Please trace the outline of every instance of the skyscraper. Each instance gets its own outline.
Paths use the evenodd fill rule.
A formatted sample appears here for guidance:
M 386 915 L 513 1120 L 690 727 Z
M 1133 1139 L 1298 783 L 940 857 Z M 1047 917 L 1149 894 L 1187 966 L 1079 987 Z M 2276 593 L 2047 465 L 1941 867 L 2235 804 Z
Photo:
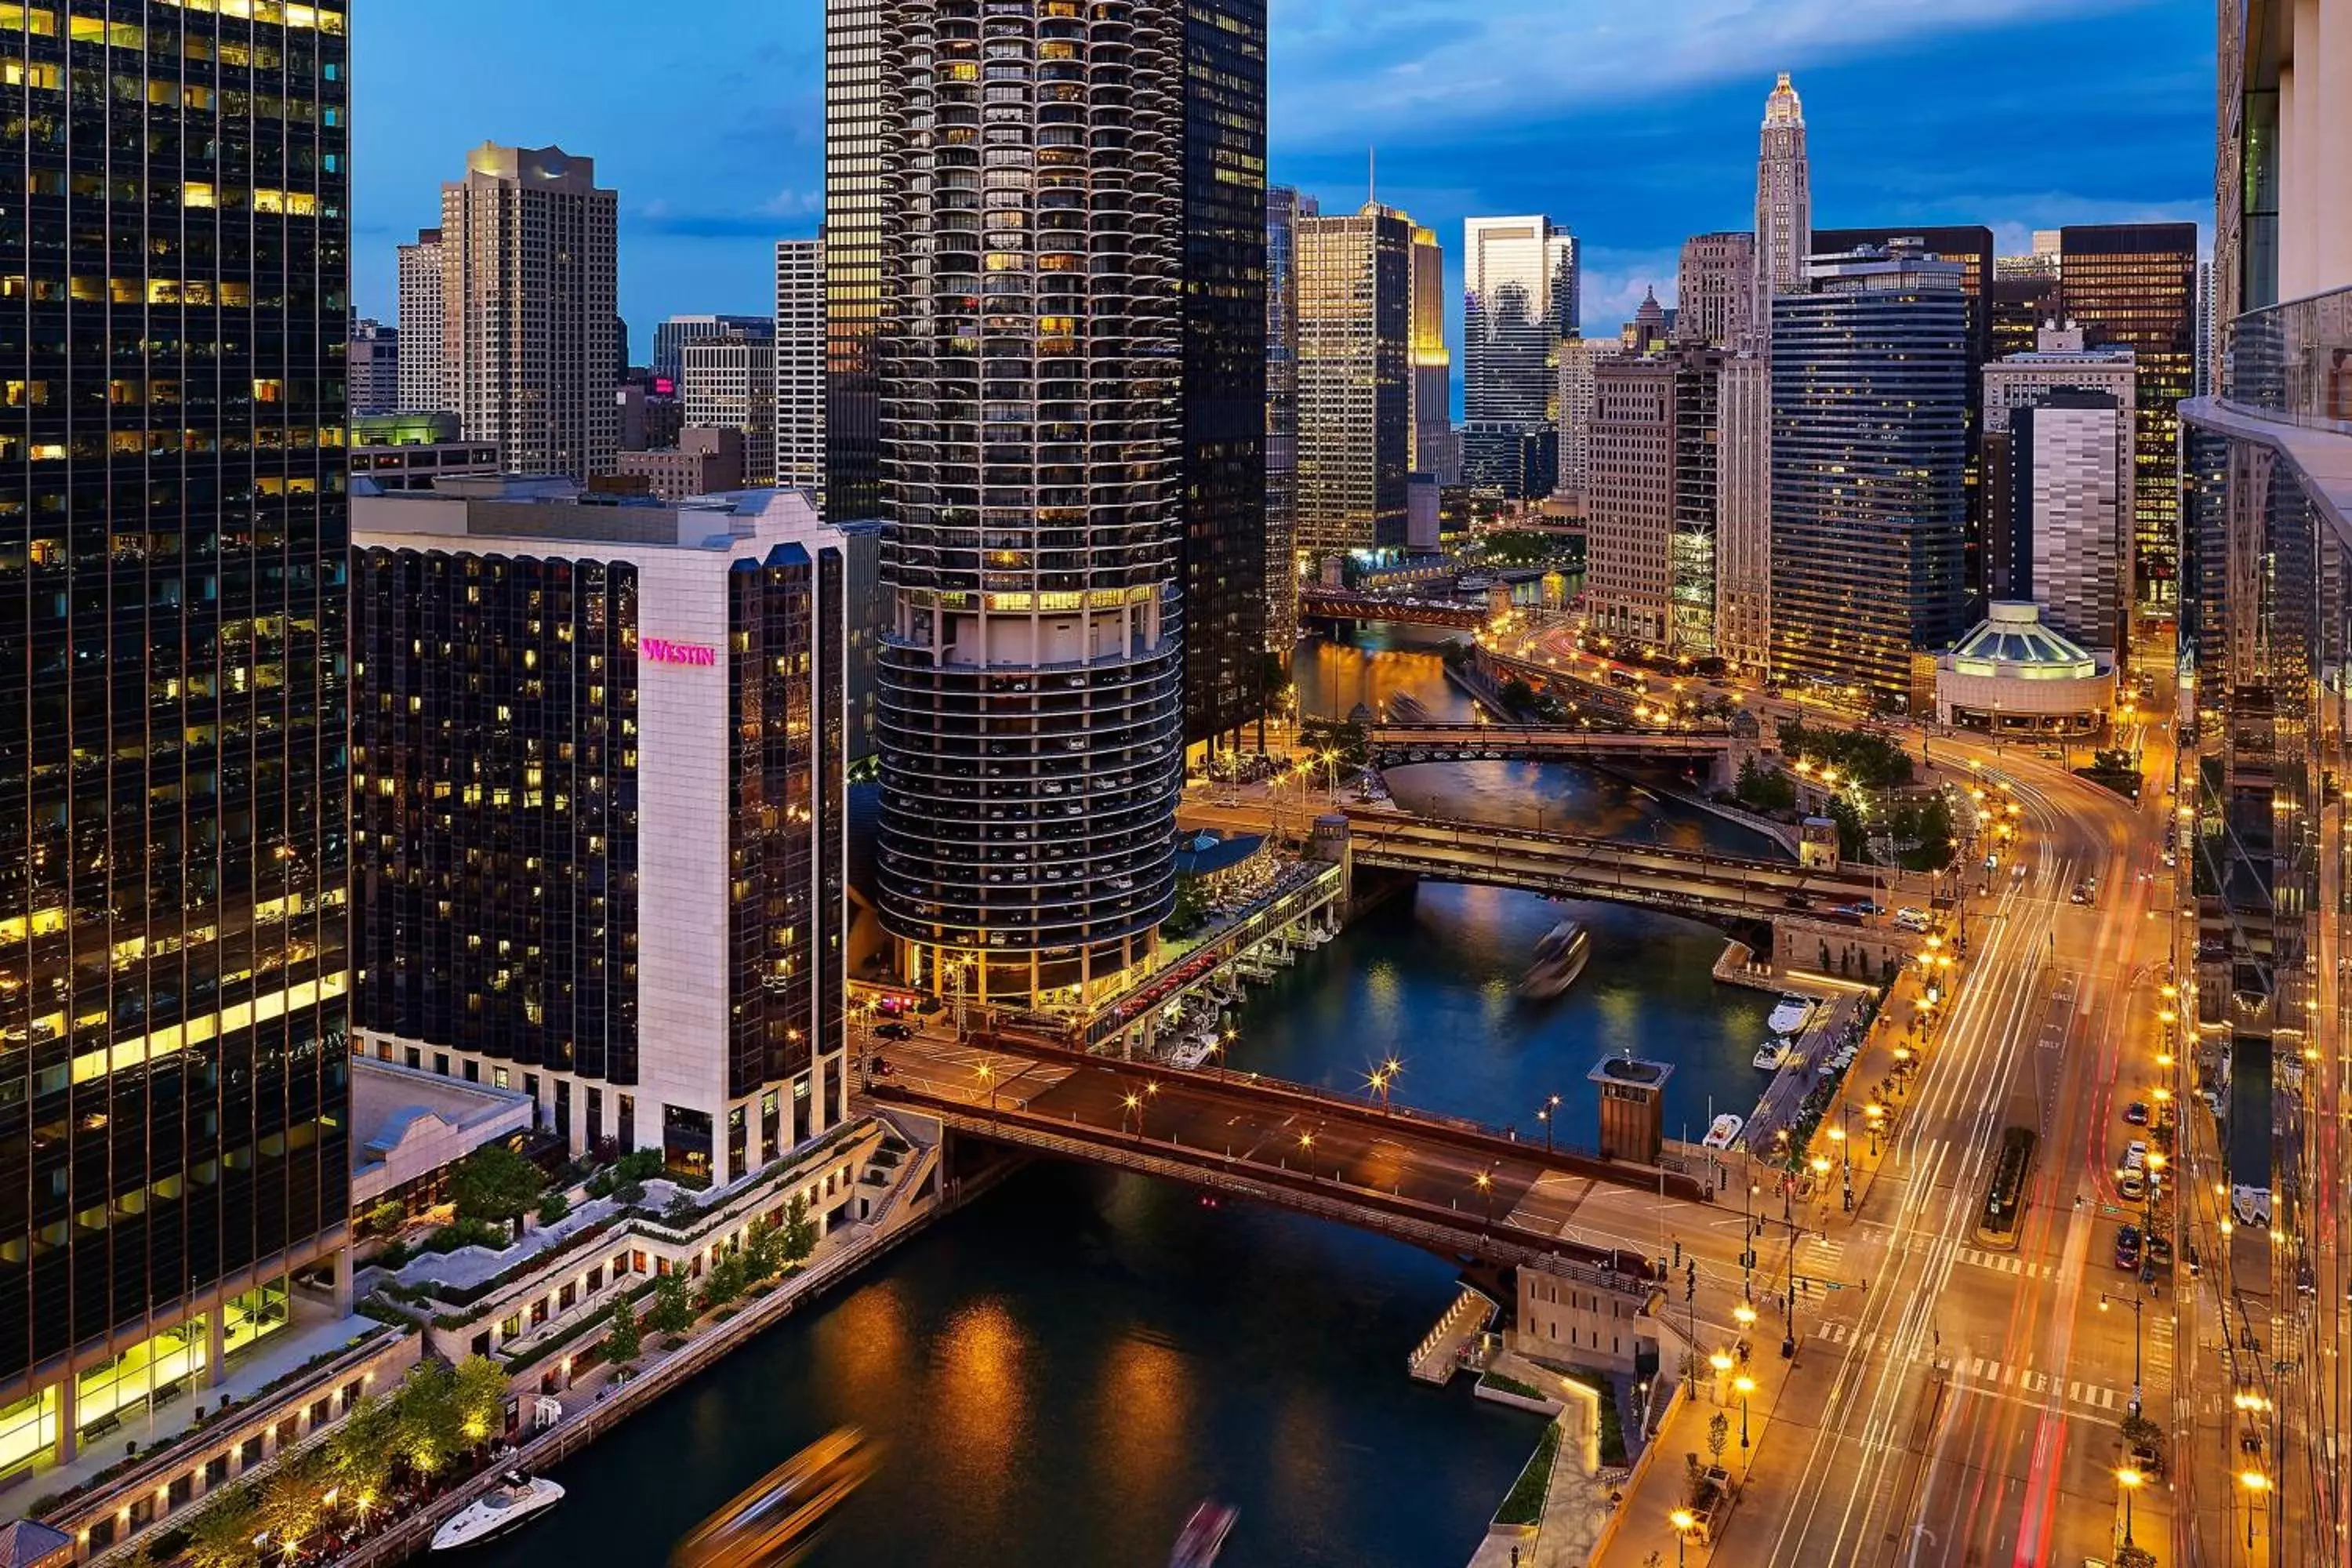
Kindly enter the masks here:
M 558 148 L 521 149 L 487 143 L 468 155 L 466 177 L 443 186 L 444 362 L 466 437 L 499 442 L 509 472 L 587 478 L 611 472 L 619 442 L 614 366 L 616 355 L 616 194 L 595 186 L 593 160 L 572 157 Z
M 1451 357 L 1446 336 L 1444 264 L 1441 242 L 1433 228 L 1414 226 L 1412 255 L 1410 471 L 1437 473 L 1444 482 L 1456 482 L 1458 476 L 1443 473 L 1457 458 L 1452 416 Z
M 1261 712 L 1266 611 L 1265 382 L 1265 0 L 1168 1 L 1184 29 L 1181 222 L 1183 468 L 1181 556 L 1183 608 L 1185 741 L 1213 743 Z
M 825 315 L 823 240 L 780 241 L 776 247 L 774 353 L 776 378 L 774 398 L 776 484 L 809 489 L 823 506 L 824 479 Z
M 1982 370 L 1989 590 L 2000 599 L 2032 599 L 2044 607 L 2044 621 L 2085 647 L 2120 654 L 2128 648 L 2135 456 L 2128 413 L 2136 406 L 2134 355 L 2125 348 L 2085 349 L 2081 330 L 2043 328 L 2032 351 L 1996 360 Z M 2090 394 L 2103 402 L 2074 405 L 2021 434 L 2015 416 L 2062 393 Z M 2102 407 L 2125 410 L 2118 440 L 2100 446 L 2103 434 L 2117 434 L 2114 419 L 2088 411 Z M 2104 475 L 2090 471 L 2103 461 Z
M 1756 321 L 1764 323 L 1773 296 L 1803 291 L 1807 286 L 1806 262 L 1813 248 L 1807 135 L 1801 103 L 1787 72 L 1782 72 L 1768 99 L 1760 132 L 1754 235 L 1757 288 Z
M 825 198 L 824 283 L 826 294 L 825 516 L 835 522 L 880 516 L 881 414 L 877 353 L 884 319 L 886 277 L 898 259 L 887 253 L 887 172 L 895 128 L 883 89 L 885 26 L 883 0 L 824 0 Z
M 742 434 L 743 483 L 755 488 L 775 483 L 775 344 L 769 331 L 756 332 L 730 331 L 693 339 L 685 344 L 679 387 L 686 427 L 731 428 Z
M 1769 361 L 1759 340 L 1747 352 L 1733 352 L 1723 362 L 1718 387 L 1719 446 L 1717 461 L 1718 491 L 1716 555 L 1716 651 L 1736 673 L 1759 680 L 1769 673 L 1770 657 L 1772 574 L 1771 477 L 1771 380 Z
M 1967 435 L 1964 479 L 1967 527 L 1965 584 L 1971 597 L 1982 597 L 1986 583 L 1986 489 L 1982 470 L 1981 371 L 1993 359 L 1994 296 L 1996 286 L 1995 240 L 1990 228 L 1982 226 L 1897 226 L 1816 230 L 1813 240 L 1817 254 L 1843 254 L 1863 247 L 1884 247 L 1900 239 L 1918 241 L 1927 258 L 1958 265 L 1961 292 L 1968 307 L 1966 397 Z
M 356 319 L 352 323 L 347 359 L 348 404 L 352 418 L 373 417 L 398 412 L 400 342 L 397 330 L 367 319 Z
M 1814 292 L 1776 298 L 1771 323 L 1771 627 L 1774 671 L 1782 686 L 1825 689 L 1856 701 L 1905 709 L 1912 698 L 1912 653 L 1944 647 L 1960 629 L 1964 607 L 1964 489 L 1968 313 L 1958 264 L 1936 260 L 1901 241 L 1813 262 Z
M 456 412 L 456 396 L 447 383 L 444 357 L 446 324 L 441 230 L 436 228 L 420 229 L 415 242 L 397 247 L 396 298 L 399 331 L 406 341 L 398 365 L 398 411 L 416 413 Z
M 1183 737 L 1180 557 L 1183 452 L 1184 260 L 1186 8 L 1169 0 L 1078 7 L 1055 0 L 1003 0 L 976 17 L 967 0 L 909 0 L 876 22 L 874 89 L 894 118 L 877 139 L 878 246 L 890 263 L 876 350 L 891 619 L 878 662 L 878 745 L 884 775 L 877 869 L 879 909 L 914 984 L 987 997 L 1079 1000 L 1147 955 L 1175 896 L 1171 828 Z M 981 125 L 986 139 L 926 129 Z M 1251 391 L 1251 421 L 1262 422 L 1262 388 Z
M 1587 596 L 1595 628 L 1668 651 L 1705 658 L 1716 652 L 1716 571 L 1719 445 L 1718 397 L 1724 354 L 1704 345 L 1685 345 L 1659 355 L 1602 358 L 1595 367 L 1595 400 L 1584 510 L 1588 538 Z
M 8 1046 L 0 1124 L 0 1467 L 72 1458 L 86 1432 L 128 1426 L 167 1386 L 206 1399 L 230 1357 L 292 1320 L 291 1277 L 344 1248 L 349 1234 L 344 630 L 349 218 L 349 50 L 341 5 L 254 8 L 255 16 L 121 0 L 100 16 L 19 11 L 8 37 L 13 176 L 21 194 L 0 225 L 23 282 L 5 301 L 25 395 L 10 406 L 0 497 L 8 515 L 10 592 L 0 613 L 8 809 L 0 812 L 0 1036 Z M 268 92 L 223 91 L 230 55 L 270 59 Z
M 2221 1562 L 2242 1530 L 2258 1532 L 2264 1563 L 2326 1563 L 2339 1554 L 2345 1509 L 2342 1411 L 2346 1394 L 2343 1226 L 2331 1223 L 2343 1173 L 2339 1124 L 2352 1047 L 2342 1016 L 2352 937 L 2342 893 L 2347 823 L 2342 794 L 2352 773 L 2342 674 L 2352 600 L 2352 403 L 2345 379 L 2352 337 L 2352 67 L 2344 0 L 2285 7 L 2231 0 L 2221 6 L 2215 292 L 2224 342 L 2216 395 L 2184 405 L 2185 521 L 2179 597 L 2184 673 L 2178 804 L 2180 865 L 2172 900 L 2195 916 L 2179 923 L 2173 953 L 2183 1030 L 2223 1089 L 2227 1137 L 2216 1158 L 2189 1143 L 2179 1191 L 2262 1192 L 2275 1221 L 2238 1226 L 2230 1267 L 2242 1298 L 2286 1304 L 2255 1343 L 2227 1335 L 2182 1371 L 2204 1386 L 2274 1386 L 2281 1394 L 2252 1453 L 2238 1423 L 2200 1426 L 2175 1463 L 2208 1473 L 2245 1472 L 2262 1484 L 2238 1487 L 2247 1511 L 2200 1509 L 2198 1555 Z M 2071 296 L 2076 251 L 2069 230 L 2064 258 Z
M 1570 498 L 1583 498 L 1589 493 L 1592 421 L 1597 399 L 1596 374 L 1599 363 L 1620 355 L 1623 346 L 1615 339 L 1578 338 L 1564 340 L 1559 348 L 1556 394 L 1559 417 L 1557 491 Z
M 2137 367 L 2135 523 L 2136 598 L 2140 613 L 2170 616 L 2177 602 L 2177 536 L 2179 524 L 2178 404 L 2193 394 L 2197 354 L 2197 225 L 2186 224 L 2068 226 L 2060 231 L 2060 299 L 2066 321 L 2086 331 L 2092 341 L 2132 349 Z
M 1468 218 L 1465 224 L 1465 395 L 1464 464 L 1465 482 L 1517 500 L 1529 491 L 1521 448 L 1529 434 L 1549 435 L 1557 426 L 1556 374 L 1558 344 L 1576 331 L 1579 288 L 1576 242 L 1570 234 L 1541 216 Z M 1544 465 L 1545 481 L 1556 471 L 1556 462 Z
M 1354 214 L 1303 216 L 1297 222 L 1298 320 L 1298 543 L 1301 553 L 1314 558 L 1338 551 L 1402 547 L 1405 541 L 1405 481 L 1412 435 L 1411 355 L 1412 258 L 1415 225 L 1398 210 L 1370 204 Z
M 655 325 L 649 369 L 654 376 L 675 384 L 682 374 L 685 346 L 690 342 L 731 332 L 772 335 L 776 324 L 773 317 L 740 314 L 702 314 L 671 315 Z
M 1297 638 L 1297 620 L 1296 543 L 1297 530 L 1298 411 L 1297 403 L 1297 289 L 1296 266 L 1297 220 L 1318 213 L 1316 199 L 1284 185 L 1267 189 L 1265 385 L 1267 647 L 1286 660 Z
M 579 1154 L 605 1144 L 658 1151 L 672 1173 L 724 1184 L 838 1124 L 845 1115 L 844 1001 L 845 679 L 844 543 L 797 492 L 758 492 L 676 505 L 588 505 L 563 481 L 500 477 L 356 502 L 352 569 L 355 996 L 352 1048 L 379 1059 L 528 1093 L 538 1123 Z
M 1685 240 L 1678 263 L 1676 336 L 1685 342 L 1725 347 L 1740 345 L 1749 340 L 1754 325 L 1756 261 L 1755 237 L 1748 232 L 1733 231 L 1696 235 Z

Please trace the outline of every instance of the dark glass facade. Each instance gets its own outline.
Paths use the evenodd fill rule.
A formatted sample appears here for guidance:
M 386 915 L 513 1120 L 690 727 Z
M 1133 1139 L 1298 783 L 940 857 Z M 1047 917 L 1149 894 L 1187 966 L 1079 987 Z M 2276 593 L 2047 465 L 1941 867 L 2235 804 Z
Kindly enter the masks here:
M 878 0 L 825 0 L 825 219 L 823 233 L 827 322 L 825 413 L 825 508 L 828 520 L 863 520 L 880 515 L 880 416 L 875 343 L 886 307 L 884 228 L 887 122 L 881 93 L 884 5 Z
M 821 550 L 822 563 L 795 543 L 778 547 L 763 561 L 738 561 L 730 582 L 730 853 L 728 1095 L 736 1098 L 810 1070 L 816 1040 L 837 1038 L 843 1022 L 844 711 L 840 616 L 820 616 L 820 572 L 824 603 L 841 604 L 843 562 L 838 549 Z
M 280 1275 L 341 1240 L 348 1213 L 343 595 L 348 522 L 343 456 L 348 267 L 348 52 L 341 9 L 303 12 L 308 26 L 154 4 L 8 6 L 0 80 L 13 148 L 0 176 L 0 355 L 8 367 L 0 441 L 0 1393 L 18 1392 L 200 1310 L 209 1290 Z
M 1266 645 L 1287 664 L 1297 631 L 1296 547 L 1297 513 L 1297 286 L 1296 264 L 1296 226 L 1298 216 L 1315 213 L 1316 203 L 1290 187 L 1273 186 L 1266 190 L 1265 369 L 1265 405 Z
M 2198 307 L 2198 231 L 2195 223 L 2065 226 L 2061 232 L 2061 300 L 2065 317 L 2085 331 L 2090 342 L 2131 348 L 2136 354 L 2135 481 L 2136 598 L 2143 612 L 2168 613 L 2176 604 L 2180 515 L 2178 404 L 2195 394 Z
M 636 664 L 637 574 L 634 566 L 519 555 L 375 549 L 354 552 L 352 597 L 355 1026 L 518 1064 L 625 1085 L 638 1081 Z
M 1967 602 L 1964 564 L 1968 312 L 1957 269 L 1943 262 L 1880 260 L 1855 263 L 1853 277 L 1816 280 L 1816 293 L 1778 296 L 1771 304 L 1772 669 L 1781 686 L 1828 688 L 1884 707 L 1907 708 L 1912 695 L 1911 653 L 1947 646 L 1962 629 Z
M 1235 730 L 1260 712 L 1266 622 L 1266 216 L 1265 179 L 1266 20 L 1264 0 L 1188 0 L 1185 32 L 1183 486 L 1184 694 L 1186 742 L 1195 744 Z

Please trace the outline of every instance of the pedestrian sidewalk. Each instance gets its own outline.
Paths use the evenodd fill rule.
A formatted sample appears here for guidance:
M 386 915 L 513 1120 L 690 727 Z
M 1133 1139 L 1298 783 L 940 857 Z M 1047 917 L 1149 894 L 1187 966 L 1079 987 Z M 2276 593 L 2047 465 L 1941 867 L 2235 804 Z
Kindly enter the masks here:
M 1652 1441 L 1620 1504 L 1617 1527 L 1594 1568 L 1642 1568 L 1653 1552 L 1662 1563 L 1676 1563 L 1678 1543 L 1672 1515 L 1689 1505 L 1686 1456 L 1696 1454 L 1702 1468 L 1715 1464 L 1708 1444 L 1713 1417 L 1726 1416 L 1726 1441 L 1720 1464 L 1731 1479 L 1732 1491 L 1712 1506 L 1712 1534 L 1716 1542 L 1737 1507 L 1736 1497 L 1772 1422 L 1771 1415 L 1790 1374 L 1790 1365 L 1776 1355 L 1763 1355 L 1718 1376 L 1702 1359 L 1697 1374 Z M 1748 1458 L 1743 1462 L 1741 1446 L 1741 1401 L 1733 1381 L 1744 1373 L 1758 1384 L 1748 1398 Z M 1688 1563 L 1706 1563 L 1717 1549 L 1695 1531 L 1684 1548 Z

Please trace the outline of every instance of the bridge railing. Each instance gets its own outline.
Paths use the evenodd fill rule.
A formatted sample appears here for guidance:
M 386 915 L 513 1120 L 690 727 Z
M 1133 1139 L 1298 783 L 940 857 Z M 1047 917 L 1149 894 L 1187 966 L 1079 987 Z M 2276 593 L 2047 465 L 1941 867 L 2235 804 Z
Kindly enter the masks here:
M 1209 1178 L 1220 1188 L 1447 1251 L 1476 1250 L 1496 1261 L 1534 1266 L 1601 1289 L 1645 1292 L 1650 1285 L 1647 1259 L 1567 1241 L 1555 1234 L 1483 1215 L 1278 1166 L 1271 1168 L 1240 1156 L 1136 1133 L 1116 1132 L 1075 1120 L 1064 1122 L 1025 1110 L 988 1110 L 896 1085 L 874 1089 L 875 1098 L 914 1103 L 958 1130 L 1091 1162 L 1111 1163 L 1187 1183 Z

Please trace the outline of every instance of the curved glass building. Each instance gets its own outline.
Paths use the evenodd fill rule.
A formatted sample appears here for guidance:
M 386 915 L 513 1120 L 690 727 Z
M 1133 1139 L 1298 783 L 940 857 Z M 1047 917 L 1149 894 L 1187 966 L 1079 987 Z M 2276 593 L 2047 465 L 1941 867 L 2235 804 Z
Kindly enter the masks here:
M 1141 958 L 1173 902 L 1172 824 L 1183 742 L 1180 572 L 1186 9 L 1170 0 L 903 0 L 880 11 L 882 252 L 887 258 L 876 346 L 882 510 L 891 527 L 882 566 L 893 612 L 879 651 L 877 737 L 884 780 L 877 880 L 883 922 L 904 944 L 908 979 L 982 997 L 1066 1002 Z

